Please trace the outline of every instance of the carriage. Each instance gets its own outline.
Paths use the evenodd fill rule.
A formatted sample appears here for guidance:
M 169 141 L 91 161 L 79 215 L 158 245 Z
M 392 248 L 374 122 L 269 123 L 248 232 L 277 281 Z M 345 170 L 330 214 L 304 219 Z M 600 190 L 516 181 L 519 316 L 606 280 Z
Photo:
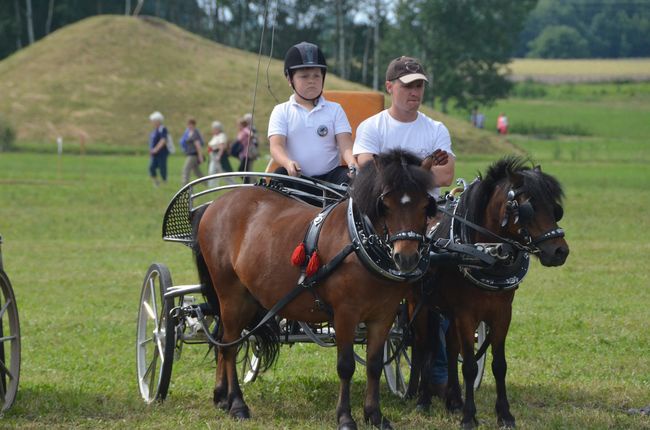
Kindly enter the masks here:
M 218 318 L 208 299 L 213 293 L 201 284 L 174 284 L 169 270 L 164 263 L 153 263 L 146 273 L 141 292 L 137 328 L 136 356 L 138 381 L 141 397 L 148 403 L 166 398 L 171 378 L 173 362 L 180 358 L 184 344 L 215 344 Z M 162 233 L 164 240 L 181 243 L 191 248 L 193 240 L 191 221 L 193 212 L 210 203 L 212 199 L 232 189 L 244 187 L 265 186 L 278 189 L 292 198 L 307 199 L 324 207 L 343 198 L 347 191 L 345 187 L 308 179 L 288 177 L 271 173 L 246 172 L 218 174 L 198 179 L 181 188 L 172 199 L 164 214 Z M 406 303 L 401 303 L 384 347 L 383 375 L 391 392 L 401 398 L 407 395 L 411 362 L 410 350 L 412 317 L 408 315 Z M 336 332 L 331 323 L 315 324 L 278 318 L 281 344 L 288 345 L 299 343 L 311 343 L 324 347 L 335 347 Z M 244 331 L 237 355 L 239 371 L 244 383 L 253 382 L 261 371 L 259 355 L 255 335 Z M 473 257 L 451 253 L 437 254 L 432 252 L 430 258 L 455 262 Z M 484 343 L 488 332 L 487 326 L 482 322 L 476 332 L 476 350 Z M 362 323 L 356 330 L 355 343 L 361 350 L 366 342 L 365 328 Z M 481 383 L 485 362 L 485 354 L 478 360 L 479 372 L 475 382 L 476 389 Z M 355 351 L 355 360 L 365 366 L 363 357 Z M 454 197 L 450 193 L 446 201 L 453 201 Z
M 4 270 L 1 250 L 2 238 L 0 235 L 0 413 L 9 409 L 15 401 L 19 382 L 20 366 L 21 344 L 18 311 L 14 293 L 9 278 Z

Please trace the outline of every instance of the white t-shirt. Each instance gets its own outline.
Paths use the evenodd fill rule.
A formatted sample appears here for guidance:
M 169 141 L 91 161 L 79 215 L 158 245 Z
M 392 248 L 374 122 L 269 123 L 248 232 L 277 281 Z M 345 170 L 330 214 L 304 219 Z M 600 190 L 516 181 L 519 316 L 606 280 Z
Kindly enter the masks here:
M 452 151 L 450 135 L 445 125 L 432 119 L 419 111 L 415 121 L 405 123 L 395 119 L 389 114 L 387 109 L 363 121 L 357 128 L 353 151 L 354 155 L 365 153 L 376 154 L 384 153 L 394 149 L 408 150 L 423 159 L 438 149 L 448 152 L 451 156 L 455 156 Z M 437 197 L 439 193 L 439 187 L 430 192 Z
M 275 106 L 269 118 L 268 136 L 281 135 L 286 137 L 286 147 L 289 158 L 298 162 L 304 175 L 313 176 L 326 174 L 340 165 L 340 156 L 335 136 L 341 133 L 351 133 L 351 127 L 344 111 L 338 103 L 326 101 L 322 95 L 315 107 L 310 111 L 296 102 L 293 94 L 288 101 Z
M 218 134 L 213 136 L 209 142 L 208 145 L 213 151 L 218 151 L 220 146 L 223 146 L 224 148 L 227 143 L 227 138 L 226 133 L 222 132 Z

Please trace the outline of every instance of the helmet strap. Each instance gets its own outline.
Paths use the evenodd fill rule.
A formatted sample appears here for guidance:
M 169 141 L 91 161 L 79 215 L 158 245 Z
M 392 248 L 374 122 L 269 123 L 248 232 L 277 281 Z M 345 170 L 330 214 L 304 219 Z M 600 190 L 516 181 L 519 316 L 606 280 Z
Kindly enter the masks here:
M 289 77 L 290 84 L 295 94 L 297 94 L 301 99 L 311 101 L 314 106 L 316 106 L 323 92 L 322 88 L 321 91 L 315 98 L 310 99 L 303 96 L 297 91 L 294 85 L 293 80 L 293 74 L 290 74 L 290 79 Z M 324 87 L 324 76 L 323 79 L 323 83 L 322 87 Z

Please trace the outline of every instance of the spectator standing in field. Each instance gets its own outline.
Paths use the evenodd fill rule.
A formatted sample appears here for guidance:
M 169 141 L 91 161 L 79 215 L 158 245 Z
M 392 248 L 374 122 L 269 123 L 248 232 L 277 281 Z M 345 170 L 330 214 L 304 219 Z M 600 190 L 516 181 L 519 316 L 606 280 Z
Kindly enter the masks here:
M 472 124 L 475 128 L 480 128 L 480 129 L 484 128 L 484 124 L 485 118 L 484 114 L 479 111 L 478 106 L 475 106 L 471 114 L 470 120 Z
M 153 126 L 153 129 L 149 137 L 149 148 L 150 156 L 149 173 L 155 187 L 160 184 L 157 175 L 158 171 L 164 185 L 167 180 L 167 160 L 169 153 L 167 145 L 168 135 L 168 129 L 163 125 L 164 117 L 160 112 L 155 111 L 148 117 Z
M 498 117 L 497 120 L 497 131 L 499 134 L 506 135 L 508 132 L 508 119 L 505 113 L 501 112 Z
M 408 150 L 421 158 L 433 157 L 432 171 L 434 175 L 434 189 L 429 191 L 434 197 L 438 198 L 440 186 L 449 186 L 453 180 L 455 164 L 455 157 L 451 149 L 450 135 L 444 124 L 418 111 L 424 95 L 425 85 L 428 81 L 424 68 L 416 58 L 402 56 L 393 60 L 387 68 L 385 86 L 387 91 L 391 96 L 391 104 L 389 108 L 363 121 L 357 129 L 353 150 L 362 169 L 365 164 L 373 160 L 373 155 L 387 152 L 394 149 Z M 438 353 L 431 368 L 428 372 L 433 393 L 441 398 L 445 395 L 448 375 L 445 336 L 449 321 L 441 317 L 440 332 L 435 334 L 438 345 Z
M 220 173 L 232 172 L 232 168 L 228 159 L 229 153 L 229 148 L 227 136 L 223 130 L 222 124 L 218 121 L 214 121 L 212 124 L 212 131 L 213 135 L 208 144 L 209 158 L 210 158 L 209 167 L 209 175 Z M 231 178 L 226 178 L 224 181 L 231 184 L 235 181 Z M 211 181 L 210 186 L 216 186 L 215 181 Z
M 186 158 L 182 173 L 182 181 L 183 185 L 190 182 L 190 175 L 193 170 L 198 179 L 199 178 L 204 176 L 201 171 L 199 166 L 203 163 L 203 157 L 202 148 L 204 143 L 201 135 L 199 131 L 196 127 L 196 120 L 192 118 L 188 119 L 187 127 L 180 141 L 180 144 L 186 154 Z

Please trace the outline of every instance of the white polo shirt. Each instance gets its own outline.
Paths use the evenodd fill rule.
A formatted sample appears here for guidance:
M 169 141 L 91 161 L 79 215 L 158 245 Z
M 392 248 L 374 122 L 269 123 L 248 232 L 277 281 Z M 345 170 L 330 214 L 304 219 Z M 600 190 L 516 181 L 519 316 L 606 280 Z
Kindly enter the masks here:
M 365 153 L 376 154 L 384 153 L 394 149 L 399 149 L 409 151 L 421 158 L 425 158 L 437 149 L 446 150 L 450 155 L 455 156 L 451 149 L 451 141 L 449 132 L 443 123 L 434 120 L 419 111 L 415 121 L 409 122 L 401 122 L 390 116 L 387 109 L 363 121 L 357 128 L 353 151 L 354 155 Z M 437 197 L 439 193 L 439 187 L 430 192 Z
M 289 101 L 275 106 L 269 118 L 268 136 L 281 135 L 286 137 L 286 147 L 289 157 L 299 163 L 304 175 L 313 176 L 325 174 L 340 165 L 340 155 L 335 136 L 341 133 L 351 133 L 351 127 L 344 111 L 338 103 L 327 101 L 321 96 L 316 106 L 310 111 L 299 104 L 295 101 L 295 95 L 291 95 Z

